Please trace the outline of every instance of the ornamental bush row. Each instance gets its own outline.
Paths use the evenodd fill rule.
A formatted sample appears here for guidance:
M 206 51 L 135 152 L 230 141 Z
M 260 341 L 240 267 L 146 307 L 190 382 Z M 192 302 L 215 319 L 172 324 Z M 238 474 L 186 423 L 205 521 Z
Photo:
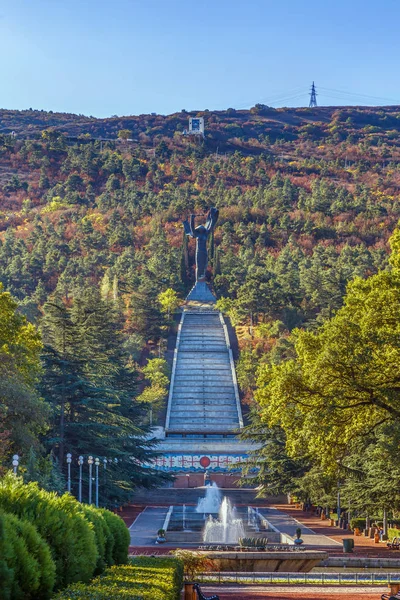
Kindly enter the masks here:
M 361 518 L 357 517 L 350 520 L 350 526 L 353 531 L 356 527 L 363 531 L 366 527 L 366 517 Z M 381 527 L 383 524 L 382 517 L 370 517 L 370 521 L 371 527 L 374 523 Z M 389 523 L 391 524 L 400 526 L 400 519 L 389 519 Z
M 27 521 L 19 519 L 15 516 L 0 511 L 0 599 L 18 600 L 28 598 L 49 598 L 55 583 L 55 564 L 52 558 L 50 549 L 33 525 Z
M 55 600 L 108 600 L 112 598 L 116 600 L 179 600 L 183 582 L 183 563 L 175 558 L 158 558 L 139 557 L 132 560 L 130 564 L 126 566 L 113 567 L 87 585 L 81 584 L 72 585 L 56 596 Z
M 5 577 L 9 585 L 0 590 L 0 598 L 17 600 L 21 598 L 44 599 L 50 597 L 53 589 L 61 589 L 72 583 L 79 582 L 88 582 L 94 575 L 102 573 L 106 567 L 127 563 L 130 535 L 122 519 L 107 510 L 81 504 L 68 493 L 62 496 L 42 490 L 34 483 L 24 484 L 22 479 L 9 475 L 0 480 L 0 504 L 1 518 L 0 529 L 0 580 Z

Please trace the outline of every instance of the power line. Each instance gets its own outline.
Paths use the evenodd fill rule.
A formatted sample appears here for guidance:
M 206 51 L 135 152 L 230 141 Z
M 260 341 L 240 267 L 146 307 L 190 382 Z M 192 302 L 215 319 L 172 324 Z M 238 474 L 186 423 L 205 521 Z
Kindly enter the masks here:
M 355 102 L 366 103 L 371 104 L 381 102 L 386 102 L 390 104 L 400 104 L 399 99 L 388 98 L 353 92 L 318 86 L 319 93 L 317 95 L 315 83 L 314 81 L 309 92 L 301 87 L 294 88 L 285 92 L 273 94 L 273 95 L 252 101 L 235 104 L 238 110 L 253 106 L 257 103 L 271 106 L 284 107 L 286 102 L 303 99 L 305 101 L 301 105 L 306 107 L 306 98 L 309 94 L 309 107 L 317 107 L 317 96 L 324 98 L 330 98 L 343 101 L 345 103 L 351 99 Z
M 280 102 L 286 99 L 286 97 L 296 93 L 297 96 L 302 90 L 302 88 L 298 87 L 288 91 L 275 94 L 271 96 L 262 98 L 257 100 L 257 103 L 262 103 L 271 104 L 275 103 Z M 254 99 L 253 101 L 243 103 L 239 104 L 238 108 L 244 108 L 248 106 L 253 106 L 255 103 Z
M 391 102 L 395 102 L 399 99 L 397 99 L 382 97 L 375 96 L 359 93 L 355 93 L 342 90 L 338 90 L 329 88 L 319 87 L 319 89 L 328 92 L 332 92 L 336 94 L 340 94 L 345 96 L 349 96 L 374 100 L 382 100 Z
M 282 107 L 287 105 L 283 104 L 287 102 L 287 101 L 291 101 L 299 99 L 305 99 L 307 96 L 307 92 L 303 92 L 303 93 L 292 96 L 287 97 L 271 104 L 278 104 Z

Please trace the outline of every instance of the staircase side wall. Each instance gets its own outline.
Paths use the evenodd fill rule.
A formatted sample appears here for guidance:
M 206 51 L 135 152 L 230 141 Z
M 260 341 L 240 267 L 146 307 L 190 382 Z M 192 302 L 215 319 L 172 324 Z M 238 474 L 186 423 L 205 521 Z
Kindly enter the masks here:
M 224 333 L 228 350 L 231 369 L 232 375 L 233 384 L 235 393 L 236 404 L 238 415 L 239 424 L 240 428 L 243 428 L 243 418 L 241 408 L 239 390 L 237 380 L 235 367 L 232 350 L 231 346 L 228 332 L 226 324 L 224 319 L 222 313 L 219 313 L 220 318 Z
M 178 329 L 176 344 L 175 348 L 172 369 L 171 378 L 169 391 L 167 412 L 166 419 L 166 423 L 165 427 L 167 431 L 169 427 L 173 395 L 174 386 L 176 369 L 180 339 L 181 334 L 184 320 L 185 316 L 185 312 L 183 310 L 182 314 Z

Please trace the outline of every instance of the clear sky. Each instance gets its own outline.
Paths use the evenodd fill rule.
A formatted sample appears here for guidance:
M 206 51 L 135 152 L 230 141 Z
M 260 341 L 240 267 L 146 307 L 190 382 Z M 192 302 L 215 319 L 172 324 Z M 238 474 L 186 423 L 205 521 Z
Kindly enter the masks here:
M 303 106 L 308 104 L 307 94 L 312 80 L 316 82 L 319 105 L 362 104 L 400 104 L 399 50 L 400 0 L 173 0 L 0 0 L 0 108 L 33 108 L 98 116 L 125 115 L 155 112 L 165 114 L 181 110 L 247 108 L 259 102 L 275 106 Z

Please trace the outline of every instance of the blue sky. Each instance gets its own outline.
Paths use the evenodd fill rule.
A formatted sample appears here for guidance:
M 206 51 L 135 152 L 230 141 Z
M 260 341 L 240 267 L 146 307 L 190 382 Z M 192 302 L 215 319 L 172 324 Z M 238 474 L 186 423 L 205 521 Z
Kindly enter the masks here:
M 275 106 L 303 106 L 308 104 L 307 92 L 312 81 L 316 82 L 319 105 L 361 104 L 400 104 L 399 49 L 400 0 L 307 0 L 112 0 L 0 0 L 0 107 L 21 109 L 30 107 L 48 110 L 81 113 L 100 117 L 154 112 L 166 114 L 180 110 L 246 108 L 260 102 Z

